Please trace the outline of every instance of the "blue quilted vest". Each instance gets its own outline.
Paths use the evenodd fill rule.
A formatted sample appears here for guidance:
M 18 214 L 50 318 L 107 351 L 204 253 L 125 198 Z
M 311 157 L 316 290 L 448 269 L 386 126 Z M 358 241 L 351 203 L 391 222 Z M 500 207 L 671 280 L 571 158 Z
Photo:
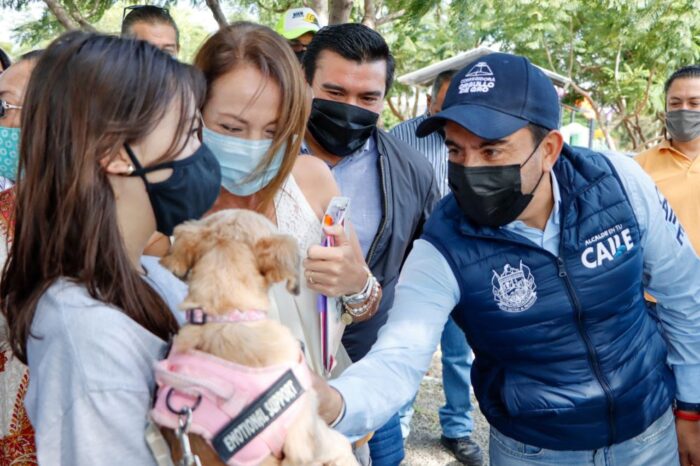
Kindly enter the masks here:
M 480 408 L 492 426 L 513 439 L 539 447 L 556 450 L 591 450 L 619 443 L 640 434 L 669 408 L 675 392 L 675 382 L 666 361 L 666 346 L 644 302 L 642 281 L 643 259 L 639 226 L 617 173 L 604 155 L 566 146 L 554 168 L 561 192 L 561 247 L 557 257 L 511 231 L 476 226 L 462 214 L 452 194 L 442 200 L 427 223 L 423 236 L 445 256 L 460 286 L 461 299 L 451 315 L 465 333 L 475 355 L 471 378 Z

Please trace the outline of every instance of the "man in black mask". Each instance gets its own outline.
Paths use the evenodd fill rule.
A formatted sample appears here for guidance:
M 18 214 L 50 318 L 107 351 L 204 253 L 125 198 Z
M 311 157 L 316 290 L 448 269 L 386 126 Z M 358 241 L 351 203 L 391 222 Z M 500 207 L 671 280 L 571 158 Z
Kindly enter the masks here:
M 396 138 L 376 127 L 384 100 L 393 80 L 394 60 L 384 39 L 376 32 L 360 24 L 342 24 L 321 28 L 309 45 L 303 59 L 304 71 L 314 97 L 304 148 L 305 152 L 323 159 L 332 170 L 343 195 L 350 197 L 350 218 L 371 271 L 383 287 L 383 296 L 378 313 L 369 321 L 348 325 L 342 342 L 354 362 L 367 353 L 376 339 L 378 330 L 385 323 L 401 267 L 412 242 L 420 235 L 423 225 L 439 196 L 431 165 L 424 156 Z M 403 457 L 403 445 L 398 416 L 394 416 L 384 429 L 380 429 L 369 443 L 374 466 L 398 465 Z M 311 259 L 305 265 L 307 270 L 322 269 L 325 257 L 310 255 Z
M 328 385 L 317 380 L 322 416 L 347 436 L 361 435 L 381 424 L 412 397 L 429 363 L 449 315 L 464 332 L 475 355 L 471 376 L 478 404 L 491 426 L 489 459 L 492 465 L 580 464 L 671 465 L 700 465 L 700 262 L 675 214 L 640 166 L 628 157 L 602 154 L 565 145 L 559 130 L 559 101 L 550 79 L 524 57 L 494 52 L 464 67 L 452 80 L 441 111 L 418 126 L 418 137 L 444 128 L 449 156 L 448 179 L 451 192 L 435 209 L 404 265 L 390 316 L 371 352 Z M 659 300 L 655 309 L 647 308 L 642 291 L 646 288 Z

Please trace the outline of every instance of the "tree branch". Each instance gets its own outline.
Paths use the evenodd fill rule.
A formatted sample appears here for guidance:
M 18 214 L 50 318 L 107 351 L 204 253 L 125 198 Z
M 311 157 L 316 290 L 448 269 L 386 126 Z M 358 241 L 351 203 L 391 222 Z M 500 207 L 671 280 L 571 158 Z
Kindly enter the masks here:
M 321 20 L 321 24 L 328 24 L 328 0 L 311 0 L 311 7 L 319 16 Z
M 377 19 L 376 19 L 375 23 L 377 27 L 388 23 L 398 19 L 404 16 L 406 12 L 405 10 L 400 10 L 386 15 Z
M 419 100 L 421 93 L 420 91 L 417 87 L 415 90 L 415 97 L 412 110 L 412 118 L 415 118 L 417 115 Z
M 219 0 L 206 0 L 206 3 L 213 15 L 218 24 L 220 29 L 222 29 L 228 26 L 228 22 L 224 13 L 221 7 Z
M 655 75 L 655 66 L 649 72 L 649 74 L 645 90 L 643 97 L 639 102 L 635 109 L 635 115 L 639 115 L 646 105 L 647 104 L 654 75 Z
M 330 0 L 329 24 L 337 24 L 348 23 L 353 4 L 353 0 Z
M 557 70 L 554 64 L 550 50 L 546 43 L 544 32 L 542 32 L 541 37 L 541 42 L 546 54 L 550 68 L 552 71 L 556 72 Z
M 405 116 L 400 113 L 395 107 L 393 103 L 391 98 L 390 97 L 387 101 L 390 110 L 400 121 L 404 121 L 406 120 Z
M 569 79 L 573 82 L 573 75 L 572 77 L 574 62 L 574 48 L 575 36 L 573 22 L 573 17 L 571 17 L 570 20 L 569 30 L 570 32 L 569 57 L 569 66 L 568 75 Z
M 364 0 L 364 12 L 363 17 L 361 21 L 362 24 L 374 30 L 376 26 L 376 12 L 374 2 L 374 0 Z
M 68 30 L 78 29 L 80 26 L 63 7 L 57 0 L 44 0 L 44 1 L 49 9 L 63 27 Z
M 607 144 L 610 149 L 614 151 L 616 150 L 616 145 L 614 141 L 610 135 L 606 122 L 604 121 L 601 109 L 598 104 L 594 101 L 589 92 L 586 91 L 579 86 L 572 80 L 571 85 L 575 91 L 585 98 L 589 103 L 594 112 L 599 126 L 604 135 Z
M 264 4 L 263 0 L 257 0 L 256 4 L 257 3 L 260 8 L 275 13 L 283 13 L 292 7 L 293 0 L 289 0 L 284 4 L 277 7 L 272 6 L 268 6 Z
M 73 0 L 69 1 L 67 0 L 62 3 L 63 8 L 68 11 L 71 17 L 79 26 L 81 28 L 87 31 L 93 32 L 97 32 L 89 20 L 85 19 L 91 17 L 96 13 L 99 6 L 99 1 L 94 1 L 92 10 L 83 14 L 79 6 Z

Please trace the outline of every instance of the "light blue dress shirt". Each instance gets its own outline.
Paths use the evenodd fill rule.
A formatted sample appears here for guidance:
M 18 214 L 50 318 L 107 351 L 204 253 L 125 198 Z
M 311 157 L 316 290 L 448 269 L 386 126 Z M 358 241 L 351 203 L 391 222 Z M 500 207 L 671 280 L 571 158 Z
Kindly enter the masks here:
M 522 236 L 539 247 L 546 250 L 555 256 L 559 256 L 560 216 L 560 207 L 561 199 L 559 187 L 557 180 L 553 172 L 551 172 L 551 181 L 553 196 L 553 210 L 546 224 L 544 231 L 538 229 L 527 225 L 523 221 L 516 220 L 511 223 L 504 226 L 504 228 Z
M 380 330 L 378 339 L 366 357 L 352 366 L 330 384 L 339 390 L 345 402 L 345 414 L 334 428 L 352 438 L 364 435 L 380 426 L 412 397 L 430 363 L 446 321 L 461 297 L 458 283 L 447 261 L 436 248 L 425 240 L 417 240 L 403 268 L 387 323 Z M 700 281 L 700 261 L 674 218 L 669 219 L 662 207 L 663 198 L 650 178 L 633 159 L 611 154 L 610 159 L 619 174 L 639 223 L 644 259 L 643 281 L 645 285 L 658 300 L 657 312 L 669 350 L 668 363 L 672 366 L 677 383 L 677 399 L 691 403 L 700 403 Z M 546 250 L 557 252 L 559 244 L 558 205 L 557 201 L 544 231 L 528 227 L 517 221 L 503 227 L 515 231 Z M 551 178 L 555 201 L 560 197 L 556 178 Z
M 356 151 L 342 158 L 336 165 L 329 166 L 342 195 L 350 198 L 350 221 L 355 229 L 363 254 L 366 258 L 382 219 L 382 193 L 380 187 L 381 182 L 379 174 L 379 154 L 377 146 L 373 136 L 368 139 L 366 144 Z

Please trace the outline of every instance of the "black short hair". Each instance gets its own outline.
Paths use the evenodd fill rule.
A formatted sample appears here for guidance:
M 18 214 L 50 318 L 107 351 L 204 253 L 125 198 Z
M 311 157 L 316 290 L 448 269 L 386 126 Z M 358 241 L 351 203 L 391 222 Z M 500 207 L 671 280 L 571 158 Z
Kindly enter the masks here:
M 0 67 L 1 65 L 3 71 L 7 69 L 11 65 L 11 61 L 10 58 L 6 52 L 0 48 Z
M 432 99 L 436 99 L 439 92 L 445 82 L 449 81 L 453 78 L 457 71 L 458 70 L 447 70 L 438 74 L 433 82 L 431 91 L 431 95 Z
M 543 140 L 552 130 L 532 123 L 528 123 L 527 127 L 531 134 L 533 142 L 535 147 L 539 146 Z
M 676 79 L 689 78 L 700 78 L 700 65 L 690 65 L 678 69 L 666 80 L 666 84 L 664 84 L 664 93 L 668 95 L 668 90 Z
M 328 50 L 338 54 L 347 60 L 351 60 L 359 63 L 383 60 L 386 62 L 385 96 L 389 91 L 393 82 L 395 65 L 394 58 L 386 42 L 380 34 L 364 25 L 356 23 L 346 23 L 327 26 L 320 29 L 308 46 L 303 58 L 303 64 L 307 82 L 311 85 L 315 73 L 318 57 L 322 51 Z
M 153 5 L 138 5 L 132 9 L 124 18 L 122 22 L 121 33 L 121 37 L 133 37 L 133 33 L 132 29 L 133 25 L 140 22 L 152 24 L 156 24 L 160 23 L 170 25 L 175 30 L 176 36 L 176 42 L 179 48 L 179 30 L 174 20 L 167 9 Z

